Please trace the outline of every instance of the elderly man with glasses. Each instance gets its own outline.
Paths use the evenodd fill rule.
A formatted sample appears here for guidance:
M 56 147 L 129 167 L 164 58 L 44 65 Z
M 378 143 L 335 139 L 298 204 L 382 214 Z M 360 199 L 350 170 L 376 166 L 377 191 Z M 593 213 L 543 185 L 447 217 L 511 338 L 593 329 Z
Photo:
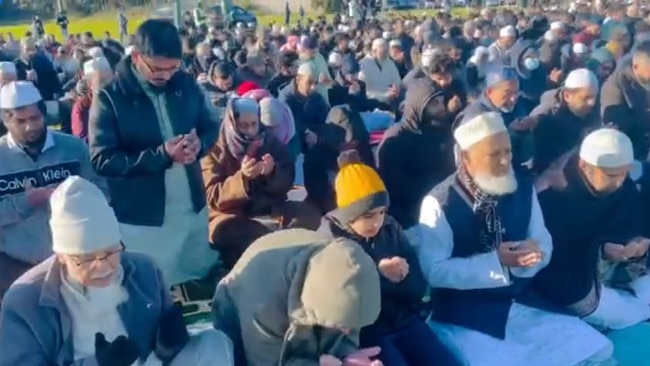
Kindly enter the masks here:
M 50 221 L 54 255 L 25 274 L 14 283 L 5 296 L 0 317 L 0 366 L 67 365 L 85 366 L 178 365 L 232 365 L 231 343 L 224 334 L 211 329 L 191 338 L 185 327 L 181 311 L 172 304 L 170 295 L 159 270 L 151 260 L 142 255 L 126 252 L 121 239 L 118 222 L 104 195 L 96 186 L 80 177 L 72 176 L 64 181 L 52 194 L 50 202 L 52 213 Z

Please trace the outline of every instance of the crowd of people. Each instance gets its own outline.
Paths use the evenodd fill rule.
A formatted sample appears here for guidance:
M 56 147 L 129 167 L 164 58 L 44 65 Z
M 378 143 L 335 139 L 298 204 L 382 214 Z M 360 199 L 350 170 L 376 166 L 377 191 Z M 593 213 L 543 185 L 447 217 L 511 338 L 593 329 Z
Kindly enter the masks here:
M 401 15 L 360 21 L 340 15 L 284 26 L 219 28 L 186 24 L 180 30 L 167 20 L 149 19 L 123 44 L 105 36 L 65 34 L 61 43 L 53 35 L 29 33 L 18 41 L 10 34 L 0 37 L 0 114 L 3 128 L 0 148 L 0 366 L 72 365 L 325 366 L 525 366 L 648 365 L 650 330 L 650 277 L 647 272 L 650 241 L 650 16 L 634 6 L 611 5 L 604 13 L 582 6 L 561 10 L 486 8 L 461 20 L 443 11 L 433 16 Z M 206 288 L 208 330 L 189 327 L 182 299 L 172 295 L 172 290 L 202 283 Z

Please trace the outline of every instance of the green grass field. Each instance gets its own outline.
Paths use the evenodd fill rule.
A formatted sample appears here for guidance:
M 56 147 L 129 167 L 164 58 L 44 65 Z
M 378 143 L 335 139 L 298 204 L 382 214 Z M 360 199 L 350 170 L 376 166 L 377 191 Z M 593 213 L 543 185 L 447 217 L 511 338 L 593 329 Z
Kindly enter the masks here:
M 70 18 L 69 31 L 72 34 L 90 31 L 96 36 L 101 36 L 104 32 L 109 31 L 113 36 L 117 36 L 119 32 L 117 14 L 104 14 L 91 17 L 81 18 Z M 0 25 L 0 33 L 11 33 L 17 37 L 22 37 L 29 29 L 30 23 L 15 25 Z M 129 14 L 129 32 L 133 33 L 140 23 L 148 18 L 147 14 L 139 13 Z M 258 15 L 259 22 L 266 25 L 272 22 L 284 22 L 284 15 Z M 60 39 L 61 35 L 59 28 L 52 20 L 45 23 L 46 32 Z M 461 17 L 466 16 L 469 11 L 465 8 L 457 8 L 452 11 L 453 15 Z M 423 11 L 415 10 L 409 13 L 420 15 Z M 433 14 L 435 11 L 428 10 L 427 13 Z M 397 12 L 400 14 L 407 14 L 410 12 Z

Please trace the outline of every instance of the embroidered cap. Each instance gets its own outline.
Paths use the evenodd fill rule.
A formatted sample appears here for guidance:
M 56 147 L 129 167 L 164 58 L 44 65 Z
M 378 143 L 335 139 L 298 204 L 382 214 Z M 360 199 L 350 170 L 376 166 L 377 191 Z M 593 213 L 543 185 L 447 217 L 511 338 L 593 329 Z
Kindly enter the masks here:
M 601 168 L 619 168 L 632 165 L 634 161 L 634 154 L 631 140 L 623 133 L 614 128 L 602 128 L 588 134 L 583 141 L 581 145 L 579 155 L 580 159 L 589 164 Z
M 507 129 L 503 120 L 500 114 L 496 112 L 487 112 L 478 115 L 461 123 L 454 131 L 454 138 L 456 142 L 462 150 L 466 150 L 475 144 L 486 138 L 499 133 L 507 132 Z
M 15 109 L 38 103 L 42 98 L 40 93 L 34 84 L 28 81 L 14 81 L 3 86 L 0 90 L 0 108 L 5 109 Z
M 588 69 L 584 68 L 580 68 L 572 71 L 568 74 L 566 80 L 565 78 L 564 87 L 570 89 L 574 89 L 592 87 L 598 87 L 599 83 L 597 77 L 593 72 Z

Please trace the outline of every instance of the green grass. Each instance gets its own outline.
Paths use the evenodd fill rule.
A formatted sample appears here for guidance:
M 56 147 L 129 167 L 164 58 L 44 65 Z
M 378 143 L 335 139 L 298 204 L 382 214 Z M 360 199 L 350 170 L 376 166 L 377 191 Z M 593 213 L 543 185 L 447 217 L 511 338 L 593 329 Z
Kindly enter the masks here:
M 82 18 L 70 18 L 69 31 L 72 34 L 90 31 L 96 36 L 101 36 L 104 32 L 109 31 L 115 38 L 119 33 L 119 27 L 116 13 L 111 13 Z M 0 27 L 0 33 L 11 33 L 17 37 L 23 37 L 30 27 L 28 22 L 23 24 L 5 25 Z M 149 18 L 146 13 L 141 12 L 129 15 L 129 32 L 133 33 L 141 22 Z M 284 22 L 284 15 L 280 14 L 278 15 L 258 15 L 258 19 L 261 24 L 267 25 L 273 22 Z M 49 21 L 44 24 L 46 33 L 55 35 L 59 40 L 61 36 L 59 28 L 53 21 Z M 459 17 L 466 17 L 469 11 L 463 7 L 452 11 L 453 15 Z M 423 11 L 415 10 L 414 11 L 396 12 L 390 14 L 405 15 L 409 14 L 416 15 L 421 15 Z M 432 14 L 436 12 L 429 10 L 425 13 Z M 313 14 L 314 17 L 319 14 Z

